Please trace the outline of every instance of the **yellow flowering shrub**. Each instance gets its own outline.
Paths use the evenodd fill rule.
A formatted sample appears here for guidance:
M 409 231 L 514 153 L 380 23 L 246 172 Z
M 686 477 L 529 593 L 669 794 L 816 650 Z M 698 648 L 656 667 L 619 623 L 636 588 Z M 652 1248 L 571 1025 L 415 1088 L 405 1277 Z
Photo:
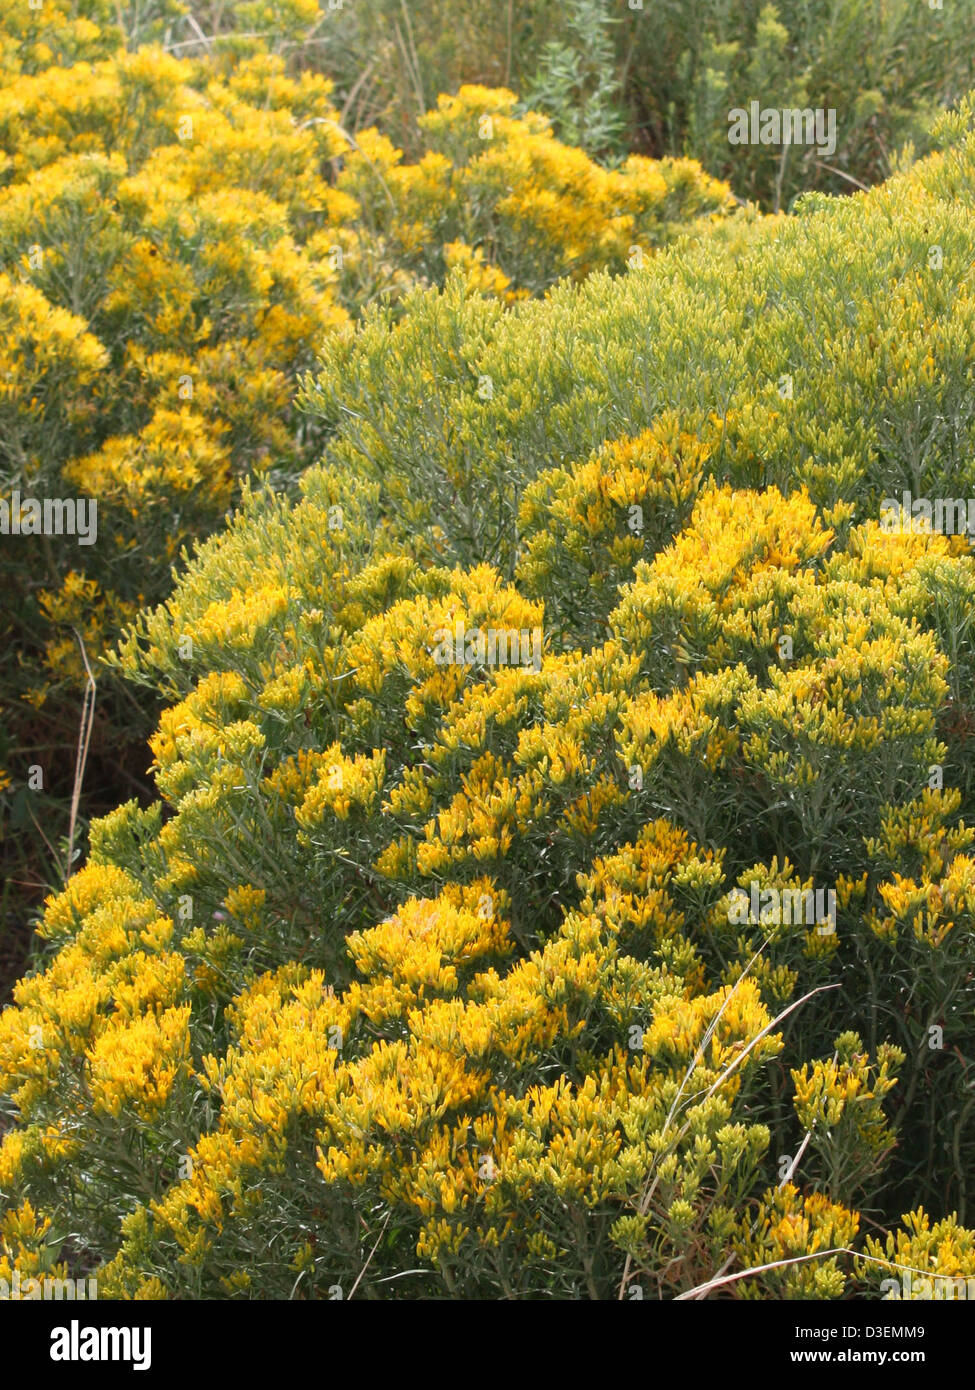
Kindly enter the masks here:
M 265 1296 L 297 1287 L 308 1297 L 354 1282 L 386 1212 L 395 1213 L 399 1244 L 378 1260 L 375 1278 L 419 1267 L 406 1291 L 475 1296 L 673 1297 L 705 1286 L 735 1254 L 735 1296 L 840 1297 L 851 1271 L 859 1201 L 890 1168 L 894 1141 L 888 1108 L 907 1060 L 873 1015 L 897 940 L 879 914 L 915 900 L 891 869 L 912 836 L 925 846 L 958 807 L 960 793 L 908 797 L 946 687 L 932 636 L 907 627 L 870 571 L 827 583 L 835 539 L 803 492 L 750 494 L 703 487 L 679 539 L 637 567 L 600 645 L 494 666 L 454 634 L 542 627 L 543 610 L 486 566 L 449 571 L 408 558 L 392 573 L 368 523 L 377 490 L 320 475 L 297 508 L 253 498 L 226 539 L 208 542 L 170 606 L 140 621 L 120 659 L 132 671 L 166 670 L 175 695 L 152 744 L 168 818 L 130 802 L 94 828 L 91 863 L 48 908 L 45 930 L 60 949 L 43 973 L 21 984 L 0 1028 L 5 1078 L 23 1121 L 3 1150 L 12 1192 L 71 1211 L 94 1234 L 106 1288 L 123 1296 Z M 754 744 L 782 699 L 784 667 L 756 656 L 775 628 L 742 626 L 755 585 L 772 579 L 800 604 L 791 676 L 821 693 L 805 720 L 778 716 L 782 773 L 796 789 L 796 830 L 777 820 L 794 866 L 756 828 L 781 796 L 771 746 Z M 728 901 L 733 883 L 809 889 L 831 873 L 841 888 L 835 935 L 733 918 Z M 112 1147 L 88 1148 L 111 1124 L 173 1135 L 133 1209 L 105 1204 L 120 1170 Z M 871 704 L 871 624 L 897 660 L 930 667 L 894 707 Z M 793 1004 L 800 1010 L 788 1044 L 795 1094 L 793 1126 L 767 1101 L 764 1063 L 786 1048 L 775 1015 Z M 837 951 L 872 970 L 878 995 L 801 997 L 832 979 Z M 707 604 L 711 625 L 669 690 L 647 643 L 689 641 Z M 88 1099 L 67 1154 L 45 1144 L 81 1068 Z M 779 1145 L 811 1135 L 792 1183 L 763 1198 Z M 815 1038 L 841 1018 L 858 1026 L 840 1036 L 833 1059 L 815 1051 Z M 879 762 L 863 787 L 842 759 L 849 746 Z M 805 831 L 799 794 L 831 779 L 831 796 L 811 803 Z M 78 1143 L 85 1147 L 85 1190 L 72 1190 Z M 932 1006 L 950 955 L 926 975 Z M 200 639 L 189 662 L 172 645 L 189 632 Z M 844 832 L 854 794 L 859 838 Z M 646 620 L 665 600 L 670 626 Z M 917 867 L 945 868 L 929 847 Z M 777 1260 L 813 1256 L 780 1273 Z
M 348 157 L 338 187 L 355 195 L 393 262 L 440 281 L 446 268 L 479 253 L 504 279 L 486 282 L 512 300 L 544 289 L 564 276 L 580 279 L 598 267 L 617 271 L 638 263 L 679 234 L 699 233 L 734 207 L 728 186 L 708 177 L 695 161 L 630 157 L 617 169 L 608 169 L 553 137 L 550 120 L 534 112 L 516 116 L 517 97 L 507 89 L 465 84 L 455 95 L 438 97 L 436 109 L 418 118 L 425 151 L 415 162 L 403 164 L 401 154 L 386 137 L 365 131 Z
M 320 434 L 300 427 L 292 402 L 296 375 L 312 363 L 319 339 L 348 322 L 327 253 L 336 226 L 354 216 L 356 206 L 329 181 L 329 162 L 340 146 L 326 80 L 313 74 L 287 77 L 282 60 L 258 54 L 225 77 L 205 63 L 180 60 L 158 49 L 122 50 L 112 11 L 77 20 L 77 43 L 40 61 L 42 49 L 0 85 L 0 314 L 3 329 L 1 477 L 5 508 L 23 499 L 68 498 L 89 521 L 66 535 L 4 536 L 0 573 L 12 599 L 5 607 L 4 640 L 23 655 L 5 676 L 1 761 L 11 766 L 3 810 L 4 859 L 29 890 L 32 882 L 63 875 L 71 848 L 58 850 L 74 775 L 81 693 L 90 669 L 100 686 L 90 736 L 89 785 L 95 805 L 114 801 L 106 758 L 145 769 L 137 750 L 152 714 L 133 705 L 101 666 L 101 655 L 143 603 L 163 598 L 184 546 L 216 529 L 249 477 L 295 477 L 317 454 Z M 51 863 L 17 852 L 37 791 Z M 0 24 L 21 24 L 20 6 L 6 6 Z M 49 4 L 35 22 L 58 25 Z

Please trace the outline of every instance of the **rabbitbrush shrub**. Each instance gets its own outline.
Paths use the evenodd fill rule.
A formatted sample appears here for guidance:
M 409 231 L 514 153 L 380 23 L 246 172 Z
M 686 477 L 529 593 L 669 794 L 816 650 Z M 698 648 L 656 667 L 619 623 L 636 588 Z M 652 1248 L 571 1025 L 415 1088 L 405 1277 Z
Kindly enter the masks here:
M 0 1147 L 2 1274 L 95 1269 L 102 1293 L 144 1297 L 589 1297 L 678 1297 L 725 1271 L 744 1275 L 725 1296 L 830 1298 L 877 1289 L 898 1265 L 948 1277 L 975 1273 L 968 1178 L 975 1151 L 970 1075 L 975 867 L 971 769 L 974 568 L 965 538 L 881 522 L 888 496 L 972 493 L 975 138 L 969 106 L 944 126 L 945 151 L 872 193 L 694 246 L 506 308 L 463 269 L 331 342 L 300 400 L 329 443 L 296 500 L 250 488 L 228 532 L 199 546 L 166 603 L 135 621 L 114 658 L 118 671 L 167 704 L 152 740 L 157 802 L 128 802 L 92 826 L 89 860 L 46 905 L 42 957 L 0 1019 L 6 1135 Z M 828 914 L 784 913 L 806 895 L 832 903 Z M 818 1257 L 754 1276 L 746 1270 L 800 1254 Z

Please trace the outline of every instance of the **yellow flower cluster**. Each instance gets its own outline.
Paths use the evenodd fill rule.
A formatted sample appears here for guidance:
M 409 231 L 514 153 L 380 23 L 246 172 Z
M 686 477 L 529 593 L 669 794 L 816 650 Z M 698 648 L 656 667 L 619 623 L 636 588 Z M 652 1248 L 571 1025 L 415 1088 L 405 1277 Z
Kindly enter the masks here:
M 165 1101 L 181 1068 L 185 1071 L 186 1028 L 190 1011 L 184 1005 L 185 959 L 170 949 L 175 924 L 139 893 L 139 887 L 127 874 L 111 866 L 92 863 L 73 877 L 65 891 L 49 901 L 42 934 L 64 943 L 46 972 L 20 981 L 14 994 L 17 1007 L 0 1014 L 0 1056 L 3 1062 L 1 1088 L 26 1113 L 64 1085 L 79 1099 L 97 1093 L 98 1107 L 116 1115 L 120 1106 L 132 1100 L 151 1109 Z
M 679 532 L 689 517 L 709 459 L 719 439 L 714 425 L 706 438 L 682 430 L 673 411 L 660 416 L 651 428 L 633 437 L 624 437 L 602 446 L 589 461 L 574 468 L 547 470 L 524 490 L 518 522 L 526 543 L 517 570 L 519 584 L 527 594 L 545 599 L 547 622 L 561 624 L 574 639 L 589 645 L 605 633 L 608 617 L 616 604 L 619 587 L 630 579 L 638 561 L 649 557 Z
M 378 802 L 385 777 L 385 755 L 381 750 L 370 757 L 344 758 L 339 747 L 335 745 L 315 756 L 317 776 L 296 812 L 296 822 L 310 834 L 330 816 L 346 821 L 354 809 L 367 817 Z
M 851 1200 L 856 1192 L 864 1191 L 896 1143 L 883 1110 L 883 1100 L 896 1084 L 897 1077 L 891 1072 L 905 1061 L 905 1053 L 885 1042 L 878 1047 L 876 1064 L 872 1066 L 858 1034 L 849 1032 L 836 1040 L 836 1053 L 832 1059 L 807 1064 L 791 1073 L 795 1088 L 794 1107 L 799 1121 L 809 1134 L 814 1152 L 822 1152 L 831 1172 L 833 1193 Z
M 190 1009 L 189 1004 L 157 1014 L 146 1013 L 131 1021 L 123 1018 L 110 1020 L 86 1053 L 94 1113 L 104 1112 L 118 1118 L 123 1108 L 130 1105 L 142 1119 L 150 1119 L 166 1105 L 178 1080 L 190 1075 L 188 1026 Z
M 754 1232 L 744 1233 L 737 1243 L 739 1258 L 747 1270 L 780 1261 L 789 1261 L 798 1256 L 817 1255 L 822 1257 L 786 1265 L 783 1269 L 770 1272 L 760 1283 L 742 1279 L 738 1286 L 741 1298 L 777 1296 L 786 1299 L 824 1299 L 841 1297 L 847 1287 L 843 1266 L 849 1263 L 842 1255 L 829 1255 L 830 1250 L 848 1251 L 860 1225 L 858 1215 L 831 1201 L 822 1192 L 803 1195 L 793 1183 L 784 1183 L 759 1204 Z
M 865 1258 L 856 1262 L 857 1272 L 872 1297 L 882 1296 L 893 1300 L 922 1301 L 970 1299 L 975 1282 L 975 1233 L 961 1225 L 954 1216 L 932 1221 L 932 1216 L 921 1207 L 905 1215 L 900 1228 L 883 1238 L 868 1236 L 865 1242 Z

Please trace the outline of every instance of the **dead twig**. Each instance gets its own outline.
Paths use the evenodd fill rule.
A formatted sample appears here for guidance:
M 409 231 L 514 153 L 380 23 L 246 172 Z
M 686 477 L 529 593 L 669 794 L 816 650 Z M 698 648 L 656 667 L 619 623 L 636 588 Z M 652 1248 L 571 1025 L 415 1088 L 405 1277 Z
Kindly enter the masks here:
M 392 1208 L 390 1208 L 376 1241 L 372 1249 L 349 1294 L 349 1298 L 347 1301 L 351 1300 L 369 1265 L 381 1240 L 392 1214 Z
M 87 676 L 87 682 L 83 699 L 74 782 L 68 830 L 67 855 L 64 873 L 65 883 L 70 878 L 74 857 L 74 841 L 82 786 L 93 724 L 97 684 L 91 669 L 82 637 L 77 629 L 73 629 L 78 640 Z

